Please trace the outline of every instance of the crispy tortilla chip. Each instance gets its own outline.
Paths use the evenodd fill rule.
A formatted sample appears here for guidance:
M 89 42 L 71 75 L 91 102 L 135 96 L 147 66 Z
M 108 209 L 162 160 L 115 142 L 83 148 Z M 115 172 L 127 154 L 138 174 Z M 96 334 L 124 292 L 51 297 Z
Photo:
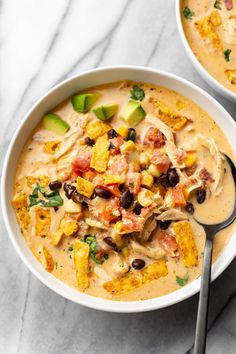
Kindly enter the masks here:
M 51 215 L 50 210 L 46 208 L 42 208 L 38 206 L 35 206 L 35 221 L 36 219 L 35 229 L 36 235 L 39 236 L 44 237 L 48 235 L 50 230 L 51 219 Z
M 95 145 L 92 150 L 92 156 L 90 164 L 90 167 L 94 168 L 96 171 L 100 172 L 104 172 L 106 171 L 110 153 L 109 150 L 109 144 L 110 146 L 108 139 L 107 134 L 104 134 L 104 135 L 98 138 Z
M 156 104 L 157 110 L 157 114 L 160 119 L 168 126 L 172 129 L 176 131 L 178 131 L 182 129 L 186 124 L 188 120 L 187 118 L 178 114 L 174 112 L 166 106 L 163 102 L 157 101 Z
M 236 84 L 236 70 L 225 70 L 225 73 L 228 79 L 231 84 Z
M 44 144 L 44 152 L 48 153 L 52 155 L 55 154 L 56 151 L 60 148 L 60 144 L 61 144 L 60 140 L 56 140 L 58 141 L 49 141 Z
M 87 124 L 86 127 L 86 132 L 88 136 L 92 139 L 96 139 L 101 136 L 105 133 L 111 129 L 111 127 L 107 124 L 98 120 L 94 121 L 92 121 Z
M 95 186 L 94 184 L 90 182 L 79 176 L 77 178 L 77 187 L 76 185 L 77 192 L 89 198 L 90 198 L 93 193 Z
M 44 175 L 41 175 L 37 177 L 33 176 L 28 176 L 26 177 L 27 185 L 27 186 L 31 188 L 31 187 L 37 183 L 39 183 L 40 186 L 44 187 L 48 186 L 49 182 L 50 182 L 50 178 L 48 176 Z
M 60 227 L 56 232 L 51 235 L 51 241 L 52 245 L 56 246 L 59 245 L 60 242 L 62 238 L 63 234 L 63 231 Z
M 61 223 L 60 227 L 64 235 L 65 234 L 67 236 L 71 236 L 75 234 L 78 230 L 79 226 L 77 222 L 77 221 L 63 219 L 61 222 Z
M 119 176 L 108 175 L 104 175 L 103 178 L 104 185 L 105 183 L 106 185 L 113 184 L 121 184 L 125 182 L 124 178 L 123 178 Z
M 29 225 L 31 219 L 28 211 L 28 206 L 27 195 L 25 194 L 18 194 L 18 195 L 14 197 L 12 201 L 12 205 L 16 213 L 17 220 L 19 224 L 23 229 L 27 229 Z
M 195 22 L 195 26 L 198 31 L 203 38 L 208 39 L 211 44 L 212 44 L 213 48 L 222 51 L 223 47 L 217 32 L 215 28 L 221 24 L 221 19 L 219 14 L 215 11 L 208 16 L 206 16 Z
M 54 261 L 52 256 L 45 246 L 43 246 L 43 258 L 42 263 L 45 268 L 48 272 L 52 272 L 54 268 Z
M 124 294 L 137 288 L 156 279 L 166 276 L 168 273 L 166 262 L 163 258 L 150 265 L 144 269 L 139 271 L 134 271 L 129 273 L 124 276 L 104 283 L 103 286 L 107 291 L 114 295 L 119 295 Z
M 75 241 L 74 246 L 74 261 L 76 272 L 76 276 L 78 287 L 82 290 L 84 290 L 89 287 L 88 269 L 89 257 L 89 245 L 81 241 Z
M 191 226 L 189 221 L 178 221 L 180 222 L 175 222 L 173 225 L 181 257 L 182 257 L 184 265 L 187 267 L 197 266 L 198 262 L 198 253 Z

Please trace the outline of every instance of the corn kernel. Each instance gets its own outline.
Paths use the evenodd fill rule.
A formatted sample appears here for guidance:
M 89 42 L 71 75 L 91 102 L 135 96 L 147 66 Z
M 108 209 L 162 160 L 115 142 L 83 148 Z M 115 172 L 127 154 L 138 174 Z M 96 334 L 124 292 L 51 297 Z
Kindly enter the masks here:
M 142 171 L 142 183 L 141 181 L 142 186 L 150 188 L 152 187 L 154 180 L 153 176 L 146 171 Z
M 118 134 L 125 138 L 127 136 L 128 132 L 128 128 L 124 126 L 122 126 L 118 128 L 117 131 Z
M 150 160 L 148 155 L 144 152 L 143 152 L 141 153 L 140 154 L 139 159 L 141 167 L 143 168 L 147 168 Z
M 152 164 L 151 163 L 147 171 L 149 173 L 154 177 L 160 177 L 162 173 L 161 172 L 156 165 Z
M 120 146 L 120 150 L 122 154 L 129 152 L 133 152 L 135 149 L 135 143 L 132 141 L 130 140 L 124 143 L 124 144 Z
M 193 166 L 197 159 L 197 157 L 195 153 L 192 153 L 188 152 L 185 158 L 184 162 L 186 167 L 190 167 Z
M 115 230 L 118 234 L 119 233 L 122 231 L 123 225 L 121 221 L 118 221 L 115 225 Z
M 142 189 L 139 193 L 137 197 L 137 199 L 140 205 L 143 205 L 141 206 L 146 207 L 152 204 L 153 200 L 153 198 L 154 194 L 150 191 L 146 189 Z

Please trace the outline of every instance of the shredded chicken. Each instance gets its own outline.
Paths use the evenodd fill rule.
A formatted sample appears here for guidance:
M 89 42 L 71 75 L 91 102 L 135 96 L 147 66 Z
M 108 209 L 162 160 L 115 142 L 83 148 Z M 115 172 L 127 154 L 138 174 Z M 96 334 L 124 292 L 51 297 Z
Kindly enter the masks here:
M 133 250 L 134 251 L 141 254 L 153 259 L 159 259 L 164 257 L 165 253 L 165 252 L 161 247 L 160 245 L 156 243 L 155 246 L 155 247 L 146 246 L 146 245 L 144 246 L 137 242 L 133 240 L 132 240 L 130 244 L 130 245 Z
M 157 220 L 165 221 L 166 220 L 184 220 L 188 219 L 187 215 L 179 210 L 177 209 L 170 209 L 165 211 L 156 217 Z
M 119 255 L 116 253 L 114 253 L 115 259 L 112 264 L 112 270 L 115 274 L 116 276 L 120 276 L 128 272 L 130 268 L 129 264 Z
M 146 241 L 150 238 L 151 234 L 155 229 L 157 225 L 156 221 L 155 221 L 154 217 L 149 217 L 149 219 L 147 219 L 146 223 L 145 223 L 143 231 L 139 234 L 139 239 L 143 240 L 141 241 Z

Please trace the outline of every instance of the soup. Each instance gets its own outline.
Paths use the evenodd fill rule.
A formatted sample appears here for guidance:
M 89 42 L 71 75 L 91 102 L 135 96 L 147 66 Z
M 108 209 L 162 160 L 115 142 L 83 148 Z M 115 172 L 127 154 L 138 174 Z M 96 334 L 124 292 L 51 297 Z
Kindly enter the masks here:
M 236 0 L 220 0 L 216 1 L 204 0 L 199 1 L 191 0 L 182 0 L 182 22 L 186 37 L 193 52 L 199 61 L 214 78 L 227 88 L 236 93 Z
M 180 288 L 200 276 L 205 238 L 204 229 L 194 220 L 193 215 L 211 223 L 219 222 L 230 214 L 234 201 L 234 185 L 230 170 L 222 152 L 233 158 L 231 149 L 222 131 L 208 114 L 193 102 L 173 91 L 149 84 L 126 81 L 107 84 L 86 90 L 63 102 L 44 116 L 21 152 L 15 178 L 12 204 L 24 238 L 33 253 L 45 269 L 66 284 L 90 295 L 115 300 L 141 300 L 163 295 Z M 233 225 L 216 235 L 214 243 L 214 260 L 228 242 L 233 229 Z

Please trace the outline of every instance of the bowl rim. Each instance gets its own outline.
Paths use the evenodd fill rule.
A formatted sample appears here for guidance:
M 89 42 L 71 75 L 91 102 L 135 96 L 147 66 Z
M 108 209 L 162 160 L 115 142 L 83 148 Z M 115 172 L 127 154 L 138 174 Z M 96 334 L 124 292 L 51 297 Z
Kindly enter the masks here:
M 10 164 L 10 158 L 16 139 L 21 132 L 22 127 L 29 118 L 34 109 L 49 95 L 61 87 L 68 84 L 75 79 L 78 79 L 84 76 L 98 72 L 102 72 L 118 70 L 128 70 L 142 72 L 161 76 L 168 79 L 175 81 L 185 86 L 190 88 L 204 97 L 219 109 L 227 119 L 227 123 L 231 122 L 232 127 L 236 130 L 236 124 L 233 119 L 220 103 L 219 103 L 205 91 L 194 84 L 182 78 L 170 73 L 152 68 L 148 68 L 143 66 L 123 65 L 109 66 L 88 70 L 70 77 L 51 88 L 42 96 L 40 97 L 24 116 L 21 122 L 15 132 L 10 142 L 3 166 L 1 182 L 1 199 L 3 218 L 8 234 L 18 254 L 30 271 L 46 286 L 58 294 L 69 300 L 87 307 L 108 312 L 129 313 L 133 313 L 150 311 L 170 306 L 186 299 L 197 293 L 200 288 L 200 277 L 184 287 L 165 295 L 158 297 L 145 300 L 129 301 L 116 301 L 99 298 L 85 294 L 68 286 L 42 268 L 39 270 L 36 265 L 40 263 L 33 257 L 35 261 L 30 261 L 18 243 L 11 224 L 11 218 L 8 213 L 7 206 L 9 199 L 6 194 L 7 178 L 7 171 Z M 228 258 L 224 258 L 221 263 L 222 254 L 217 259 L 212 268 L 212 280 L 214 280 L 225 270 L 235 257 L 236 253 L 236 247 L 231 252 Z M 230 242 L 235 238 L 235 247 L 236 245 L 236 235 L 231 237 Z M 23 240 L 29 252 L 32 253 L 25 241 Z
M 181 10 L 181 6 L 182 0 L 176 0 L 175 5 L 175 14 L 178 31 L 181 39 L 181 41 L 188 56 L 193 65 L 203 79 L 216 91 L 233 102 L 235 103 L 236 101 L 236 94 L 222 84 L 209 73 L 205 68 L 198 60 L 191 48 L 185 34 L 182 23 Z

